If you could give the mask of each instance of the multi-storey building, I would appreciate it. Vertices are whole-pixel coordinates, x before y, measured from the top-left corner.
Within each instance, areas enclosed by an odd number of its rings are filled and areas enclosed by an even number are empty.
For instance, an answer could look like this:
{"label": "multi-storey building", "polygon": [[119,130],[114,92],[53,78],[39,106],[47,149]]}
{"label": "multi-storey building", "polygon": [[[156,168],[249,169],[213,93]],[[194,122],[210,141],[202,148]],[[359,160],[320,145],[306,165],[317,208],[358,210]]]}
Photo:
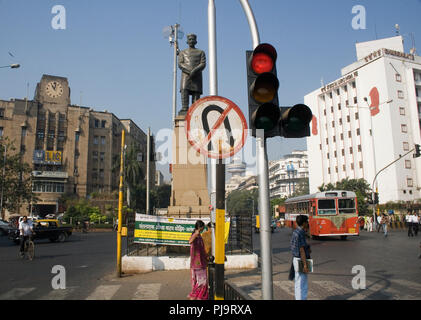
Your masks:
{"label": "multi-storey building", "polygon": [[357,61],[343,69],[341,78],[305,96],[305,103],[313,110],[312,135],[307,139],[310,179],[310,191],[315,193],[320,185],[339,181],[346,178],[355,179],[365,178],[371,186],[378,187],[380,202],[403,200],[410,201],[420,198],[421,180],[421,160],[413,158],[411,153],[379,175],[374,183],[374,179],[377,173],[401,156],[411,151],[415,144],[421,144],[420,124],[421,114],[421,57],[416,55],[414,49],[409,53],[404,53],[403,37],[395,37],[356,44]]}
{"label": "multi-storey building", "polygon": [[[145,154],[147,135],[130,120],[119,120],[113,113],[95,111],[90,108],[72,105],[70,99],[70,87],[66,78],[48,75],[44,75],[36,88],[35,97],[32,101],[17,99],[9,101],[0,101],[0,137],[7,137],[14,142],[16,149],[22,153],[23,161],[31,165],[33,169],[33,191],[40,200],[33,207],[33,213],[43,216],[52,213],[57,213],[59,209],[59,199],[65,193],[76,194],[81,197],[86,197],[93,192],[111,192],[119,189],[119,170],[113,170],[117,161],[119,166],[121,147],[121,133],[123,129],[127,132],[127,145],[133,141]],[[155,176],[155,164],[151,161],[151,177]],[[28,209],[22,208],[20,214],[28,214]]]}
{"label": "multi-storey building", "polygon": [[308,159],[306,151],[293,151],[290,155],[285,155],[282,159],[269,162],[269,179],[270,199],[290,197],[294,194],[300,184],[308,180],[309,176],[308,167]]}

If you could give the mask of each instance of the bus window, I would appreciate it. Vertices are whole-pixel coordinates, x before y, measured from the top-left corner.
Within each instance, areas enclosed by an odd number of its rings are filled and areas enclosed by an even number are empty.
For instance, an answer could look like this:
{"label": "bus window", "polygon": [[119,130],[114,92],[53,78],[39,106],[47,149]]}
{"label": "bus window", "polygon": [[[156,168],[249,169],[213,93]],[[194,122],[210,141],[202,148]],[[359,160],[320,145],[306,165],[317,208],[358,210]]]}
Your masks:
{"label": "bus window", "polygon": [[339,199],[338,202],[339,209],[339,213],[348,214],[354,214],[356,213],[355,204],[355,199]]}
{"label": "bus window", "polygon": [[328,199],[330,200],[325,199],[327,200],[318,200],[318,215],[336,215],[336,209],[335,200],[333,199]]}

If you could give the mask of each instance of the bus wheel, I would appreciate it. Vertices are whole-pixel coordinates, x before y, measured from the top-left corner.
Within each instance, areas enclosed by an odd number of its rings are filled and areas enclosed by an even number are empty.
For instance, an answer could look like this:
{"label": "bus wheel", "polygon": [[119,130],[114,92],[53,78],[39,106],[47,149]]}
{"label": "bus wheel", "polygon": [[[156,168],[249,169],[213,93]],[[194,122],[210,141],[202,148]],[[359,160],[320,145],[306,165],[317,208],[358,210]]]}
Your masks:
{"label": "bus wheel", "polygon": [[341,240],[344,241],[348,240],[347,239],[347,236],[341,236]]}

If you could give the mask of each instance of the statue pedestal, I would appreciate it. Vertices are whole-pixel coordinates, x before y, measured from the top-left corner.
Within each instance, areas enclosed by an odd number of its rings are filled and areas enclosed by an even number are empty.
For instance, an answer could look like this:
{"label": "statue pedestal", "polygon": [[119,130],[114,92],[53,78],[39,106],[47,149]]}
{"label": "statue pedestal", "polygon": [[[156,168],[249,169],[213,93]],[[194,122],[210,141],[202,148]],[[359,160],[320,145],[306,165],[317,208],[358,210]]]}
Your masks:
{"label": "statue pedestal", "polygon": [[173,135],[172,156],[173,154],[172,167],[172,186],[170,204],[168,211],[168,216],[185,218],[198,217],[205,217],[210,215],[209,207],[210,203],[207,185],[207,157],[200,154],[193,148],[187,140],[185,128],[185,116],[177,116],[175,120],[175,127]]}

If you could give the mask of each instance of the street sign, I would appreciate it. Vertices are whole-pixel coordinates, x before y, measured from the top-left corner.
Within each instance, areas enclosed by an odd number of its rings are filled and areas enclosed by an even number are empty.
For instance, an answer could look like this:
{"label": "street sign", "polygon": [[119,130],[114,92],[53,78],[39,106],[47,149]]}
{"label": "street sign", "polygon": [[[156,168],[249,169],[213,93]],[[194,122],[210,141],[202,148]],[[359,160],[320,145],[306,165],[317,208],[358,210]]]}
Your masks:
{"label": "street sign", "polygon": [[[235,103],[225,98],[218,96],[208,96],[197,101],[190,107],[186,117],[186,127],[187,139],[196,151],[210,158],[217,159],[223,159],[231,157],[243,148],[247,135],[247,122],[241,110]],[[219,152],[219,145],[221,150]]]}

